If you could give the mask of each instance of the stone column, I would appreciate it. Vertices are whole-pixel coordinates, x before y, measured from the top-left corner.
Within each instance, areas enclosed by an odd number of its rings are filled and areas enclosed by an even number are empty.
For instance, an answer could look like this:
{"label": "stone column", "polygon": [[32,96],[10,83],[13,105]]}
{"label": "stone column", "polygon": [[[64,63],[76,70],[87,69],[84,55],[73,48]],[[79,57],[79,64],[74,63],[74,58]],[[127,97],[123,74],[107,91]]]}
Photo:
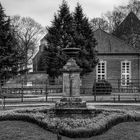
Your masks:
{"label": "stone column", "polygon": [[76,61],[72,58],[71,57],[63,68],[63,92],[64,96],[71,97],[79,97],[80,95],[80,75],[81,69],[79,67],[76,63]]}

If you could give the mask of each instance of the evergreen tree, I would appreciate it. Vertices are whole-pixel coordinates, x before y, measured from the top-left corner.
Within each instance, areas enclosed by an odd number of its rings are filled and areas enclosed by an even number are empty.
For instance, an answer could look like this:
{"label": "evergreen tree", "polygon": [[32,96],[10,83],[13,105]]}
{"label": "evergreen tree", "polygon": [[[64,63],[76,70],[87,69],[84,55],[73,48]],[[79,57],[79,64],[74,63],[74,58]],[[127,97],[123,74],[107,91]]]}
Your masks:
{"label": "evergreen tree", "polygon": [[66,2],[67,1],[63,1],[62,5],[60,6],[60,10],[59,10],[57,15],[54,16],[54,21],[52,21],[52,26],[48,28],[48,32],[46,36],[47,41],[48,43],[48,47],[53,44],[54,47],[57,48],[55,47],[65,48],[71,40],[69,39],[71,39],[72,31],[72,25],[73,19],[71,14],[70,13],[69,8]]}
{"label": "evergreen tree", "polygon": [[[43,53],[40,59],[40,62],[42,58],[46,69],[46,70],[50,77],[57,77],[61,74],[60,67],[61,69],[66,61],[66,57],[63,53],[62,55],[62,48],[65,48],[71,41],[72,29],[72,25],[73,19],[71,14],[69,10],[69,8],[65,0],[62,4],[59,8],[58,14],[55,14],[54,19],[52,22],[52,26],[48,28],[47,29],[48,32],[45,37],[47,41],[47,47],[45,48]],[[41,67],[40,67],[41,69],[43,68]]]}
{"label": "evergreen tree", "polygon": [[17,42],[15,38],[15,33],[11,25],[10,24],[10,18],[5,15],[4,10],[1,4],[0,5],[0,80],[7,78],[9,78],[11,75],[16,74],[17,74],[18,68],[18,64],[19,64],[18,60],[21,59],[21,56],[18,55],[18,51]]}
{"label": "evergreen tree", "polygon": [[84,15],[81,7],[78,3],[73,14],[70,13],[69,8],[66,1],[63,1],[62,5],[59,8],[58,14],[54,16],[54,19],[52,23],[52,26],[48,28],[48,32],[46,36],[46,38],[48,45],[45,49],[43,55],[44,60],[45,58],[46,70],[50,77],[56,77],[60,75],[61,73],[60,69],[61,69],[66,62],[68,58],[62,53],[62,49],[66,47],[77,47],[81,49],[81,53],[80,54],[76,59],[77,62],[83,70],[82,75],[93,70],[91,69],[95,66],[96,62],[95,53],[94,48],[96,44],[96,42],[94,38],[92,28],[88,20]]}
{"label": "evergreen tree", "polygon": [[91,26],[89,22],[87,17],[83,14],[83,11],[81,5],[78,3],[73,14],[74,30],[74,36],[73,36],[75,44],[75,47],[77,47],[81,49],[81,52],[78,58],[77,56],[77,62],[83,70],[81,74],[83,75],[87,73],[92,71],[92,70],[95,66],[97,63],[96,53],[95,50],[96,40],[95,40],[93,31]]}

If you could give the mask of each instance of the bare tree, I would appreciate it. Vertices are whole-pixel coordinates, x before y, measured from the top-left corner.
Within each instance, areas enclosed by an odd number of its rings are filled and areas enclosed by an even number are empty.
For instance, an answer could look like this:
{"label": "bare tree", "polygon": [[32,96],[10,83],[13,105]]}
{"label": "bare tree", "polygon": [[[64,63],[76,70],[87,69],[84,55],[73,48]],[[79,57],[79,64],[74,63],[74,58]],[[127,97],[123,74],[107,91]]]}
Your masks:
{"label": "bare tree", "polygon": [[99,28],[105,31],[108,31],[109,27],[109,24],[108,23],[105,19],[99,17],[91,19],[90,23],[94,32],[96,30]]}
{"label": "bare tree", "polygon": [[124,19],[127,15],[131,12],[135,13],[138,18],[140,18],[140,1],[138,0],[129,0],[129,2],[125,5],[121,5],[117,7],[114,8],[113,11],[109,11],[106,13],[105,13],[103,17],[107,20],[109,24],[110,32],[114,31]]}
{"label": "bare tree", "polygon": [[139,18],[140,16],[140,1],[138,0],[129,0],[129,4],[126,6],[122,7],[122,9],[124,9],[125,11],[125,8],[128,12],[133,11]]}
{"label": "bare tree", "polygon": [[112,33],[119,38],[122,39],[132,46],[136,48],[140,49],[139,47],[140,39],[140,20],[139,22],[140,16],[140,1],[138,0],[129,0],[129,2],[125,5],[121,5],[117,7],[114,8],[113,11],[110,11],[105,14],[104,15],[105,19],[109,22],[110,32]]}
{"label": "bare tree", "polygon": [[122,11],[118,8],[114,8],[114,10],[112,11],[108,11],[104,16],[104,17],[108,22],[108,27],[109,25],[108,29],[109,27],[109,32],[113,32],[119,25],[123,20],[125,16],[123,12],[120,12]]}
{"label": "bare tree", "polygon": [[45,28],[44,28],[38,23],[33,19],[29,17],[22,17],[17,15],[12,17],[12,23],[16,31],[16,34],[19,44],[20,53],[24,56],[24,60],[22,64],[22,69],[28,70],[26,69],[28,69],[28,65],[32,63],[32,60],[31,62],[33,55],[34,55],[36,50],[39,45],[39,41],[45,33]]}

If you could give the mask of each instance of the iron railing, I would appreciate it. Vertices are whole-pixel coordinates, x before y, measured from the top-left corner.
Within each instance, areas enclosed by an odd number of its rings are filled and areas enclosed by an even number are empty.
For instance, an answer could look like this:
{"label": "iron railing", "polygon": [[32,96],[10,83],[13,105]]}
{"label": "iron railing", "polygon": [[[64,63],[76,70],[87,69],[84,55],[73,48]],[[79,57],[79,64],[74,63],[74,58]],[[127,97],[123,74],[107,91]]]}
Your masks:
{"label": "iron railing", "polygon": [[[92,96],[92,98],[95,101],[99,99],[99,100],[103,100],[107,99],[112,100],[120,100],[126,98],[131,98],[135,99],[135,100],[139,98],[140,90],[140,79],[132,79],[128,81],[131,81],[124,86],[121,79],[108,79],[106,80],[108,84],[95,84],[99,82],[100,81],[95,80],[94,82],[93,80],[93,85],[89,86],[82,87],[80,88],[80,92],[81,96]],[[62,85],[50,85],[46,82],[48,81],[22,81],[22,80],[13,83],[8,81],[3,81],[1,87],[1,95],[6,95],[10,97],[20,97],[22,102],[25,96],[28,95],[32,94],[33,95],[45,95],[47,99],[48,94],[49,95],[61,95],[59,94],[60,92],[62,96],[63,89]],[[110,86],[110,87],[108,86],[109,84]]]}

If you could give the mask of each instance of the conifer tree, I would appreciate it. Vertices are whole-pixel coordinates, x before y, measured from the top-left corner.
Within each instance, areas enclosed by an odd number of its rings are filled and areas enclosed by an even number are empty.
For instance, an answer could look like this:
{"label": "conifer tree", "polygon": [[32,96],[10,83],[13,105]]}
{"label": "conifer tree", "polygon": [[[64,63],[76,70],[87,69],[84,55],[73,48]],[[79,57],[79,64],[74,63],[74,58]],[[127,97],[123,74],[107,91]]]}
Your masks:
{"label": "conifer tree", "polygon": [[[58,77],[61,73],[60,68],[62,68],[66,60],[66,56],[63,54],[62,53],[62,48],[65,48],[71,41],[72,28],[72,24],[73,20],[72,15],[69,10],[69,8],[66,1],[63,1],[61,7],[60,5],[59,10],[57,14],[55,14],[54,19],[52,22],[52,26],[47,28],[48,33],[46,34],[45,38],[47,41],[47,47],[45,48],[43,53],[40,59],[39,63],[40,63],[40,61],[44,62],[44,64],[42,65],[41,64],[39,65],[44,66],[46,69],[46,70],[50,77]],[[40,67],[39,70],[43,68],[41,67]],[[41,60],[41,59],[43,59],[43,61]]]}
{"label": "conifer tree", "polygon": [[96,44],[96,42],[94,38],[92,28],[87,18],[84,16],[83,11],[79,3],[77,6],[72,14],[71,14],[68,6],[66,1],[63,1],[62,5],[59,7],[59,11],[58,12],[54,17],[54,19],[51,27],[48,27],[48,32],[46,36],[46,38],[48,45],[44,50],[43,57],[45,59],[46,69],[47,73],[52,77],[56,77],[60,75],[61,73],[60,69],[61,69],[66,62],[68,58],[65,54],[62,53],[62,49],[66,47],[76,47],[81,49],[81,53],[80,54],[76,59],[77,62],[83,70],[82,75],[93,70],[91,69],[95,66],[96,62],[95,53],[94,49]]}
{"label": "conifer tree", "polygon": [[0,5],[0,80],[4,80],[2,79],[7,78],[10,76],[14,74],[17,74],[19,61],[21,57],[21,56],[18,55],[18,51],[17,42],[15,38],[14,30],[13,30],[11,25],[10,24],[10,19],[9,17],[5,15],[4,10],[1,4]]}
{"label": "conifer tree", "polygon": [[78,58],[77,57],[77,62],[83,70],[81,74],[83,75],[87,73],[92,71],[92,70],[95,66],[97,63],[96,53],[95,50],[96,40],[95,40],[93,31],[91,26],[89,22],[87,17],[83,14],[83,11],[81,5],[78,3],[73,14],[73,19],[75,31],[74,36],[75,46],[81,49],[81,52]]}

